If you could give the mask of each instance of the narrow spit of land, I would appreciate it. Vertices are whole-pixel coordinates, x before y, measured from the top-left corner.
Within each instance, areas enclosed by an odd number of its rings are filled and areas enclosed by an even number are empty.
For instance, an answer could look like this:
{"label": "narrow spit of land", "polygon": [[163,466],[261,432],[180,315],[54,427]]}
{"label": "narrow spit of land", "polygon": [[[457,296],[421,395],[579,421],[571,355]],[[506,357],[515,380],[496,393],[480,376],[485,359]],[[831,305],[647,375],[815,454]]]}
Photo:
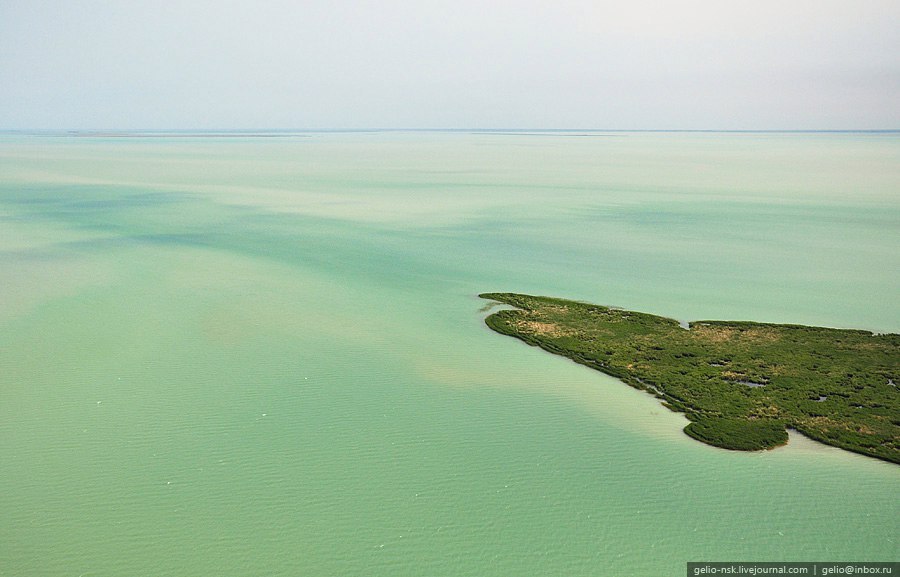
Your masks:
{"label": "narrow spit of land", "polygon": [[696,321],[685,330],[675,319],[568,300],[511,293],[485,293],[478,296],[510,305],[516,310],[501,310],[484,319],[489,328],[616,377],[629,385],[656,395],[669,409],[685,413],[691,422],[684,429],[689,436],[714,446],[737,450],[769,449],[787,443],[789,427],[823,443],[900,464],[900,335],[806,326],[725,321]]}

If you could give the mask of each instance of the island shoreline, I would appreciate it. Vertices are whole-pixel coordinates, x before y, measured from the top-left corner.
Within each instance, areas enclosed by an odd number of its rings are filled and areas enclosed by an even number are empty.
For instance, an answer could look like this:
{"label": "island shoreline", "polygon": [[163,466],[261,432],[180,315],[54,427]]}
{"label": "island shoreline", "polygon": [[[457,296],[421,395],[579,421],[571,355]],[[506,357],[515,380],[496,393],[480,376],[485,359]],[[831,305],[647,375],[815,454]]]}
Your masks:
{"label": "island shoreline", "polygon": [[[900,335],[872,333],[868,331],[742,321],[694,321],[687,330],[680,321],[645,313],[556,298],[509,293],[481,293],[478,297],[510,306],[496,312],[495,307],[484,307],[486,327],[610,376],[658,398],[667,409],[684,414],[690,422],[683,430],[691,438],[719,448],[748,451],[767,450],[787,445],[789,428],[814,441],[900,465],[900,408],[894,379],[900,370]],[[830,412],[821,406],[829,398]]]}

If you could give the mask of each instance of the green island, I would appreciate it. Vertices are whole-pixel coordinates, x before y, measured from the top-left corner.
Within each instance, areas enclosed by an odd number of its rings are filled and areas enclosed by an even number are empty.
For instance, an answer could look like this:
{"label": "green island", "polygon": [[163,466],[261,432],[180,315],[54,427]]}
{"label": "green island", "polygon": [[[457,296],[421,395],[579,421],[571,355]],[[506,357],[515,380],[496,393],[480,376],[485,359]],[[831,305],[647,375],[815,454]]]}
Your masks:
{"label": "green island", "polygon": [[690,422],[684,430],[688,436],[717,447],[747,451],[768,449],[788,443],[788,427],[822,443],[900,464],[900,394],[897,389],[900,364],[900,335],[786,324],[722,321],[696,321],[684,327],[671,318],[562,299],[510,293],[485,293],[478,296],[514,307],[492,313],[484,320],[491,329],[611,375],[629,385],[657,396],[670,410],[684,412]]}

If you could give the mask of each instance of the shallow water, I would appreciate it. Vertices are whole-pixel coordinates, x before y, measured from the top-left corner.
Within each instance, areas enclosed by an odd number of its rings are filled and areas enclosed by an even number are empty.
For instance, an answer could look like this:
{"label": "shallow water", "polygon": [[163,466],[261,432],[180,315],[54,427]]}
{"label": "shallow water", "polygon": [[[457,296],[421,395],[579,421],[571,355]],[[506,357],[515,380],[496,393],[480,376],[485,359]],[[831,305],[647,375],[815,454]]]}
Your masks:
{"label": "shallow water", "polygon": [[487,331],[478,292],[510,290],[589,300],[689,320],[742,319],[899,331],[900,138],[892,134],[598,134],[330,133],[276,138],[90,138],[0,135],[0,575],[498,575],[683,575],[688,560],[896,560],[900,468],[795,437],[787,448],[751,454],[714,450],[681,434],[685,419],[616,380]]}

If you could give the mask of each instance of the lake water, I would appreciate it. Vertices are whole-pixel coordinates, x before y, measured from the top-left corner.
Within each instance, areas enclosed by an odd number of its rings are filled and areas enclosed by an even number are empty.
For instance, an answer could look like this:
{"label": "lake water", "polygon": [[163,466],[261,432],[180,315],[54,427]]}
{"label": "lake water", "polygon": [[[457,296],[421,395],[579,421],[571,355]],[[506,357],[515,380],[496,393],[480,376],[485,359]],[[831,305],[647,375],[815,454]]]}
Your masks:
{"label": "lake water", "polygon": [[900,326],[900,134],[522,133],[427,133],[371,132],[216,138],[196,135],[113,137],[0,134],[0,576],[648,576],[683,575],[687,560],[898,560],[900,553],[900,468],[793,436],[788,447],[762,453],[727,452],[697,443],[680,432],[687,420],[618,381],[487,330],[479,291],[512,291],[588,300],[687,320],[718,319],[785,322],[897,332]]}

